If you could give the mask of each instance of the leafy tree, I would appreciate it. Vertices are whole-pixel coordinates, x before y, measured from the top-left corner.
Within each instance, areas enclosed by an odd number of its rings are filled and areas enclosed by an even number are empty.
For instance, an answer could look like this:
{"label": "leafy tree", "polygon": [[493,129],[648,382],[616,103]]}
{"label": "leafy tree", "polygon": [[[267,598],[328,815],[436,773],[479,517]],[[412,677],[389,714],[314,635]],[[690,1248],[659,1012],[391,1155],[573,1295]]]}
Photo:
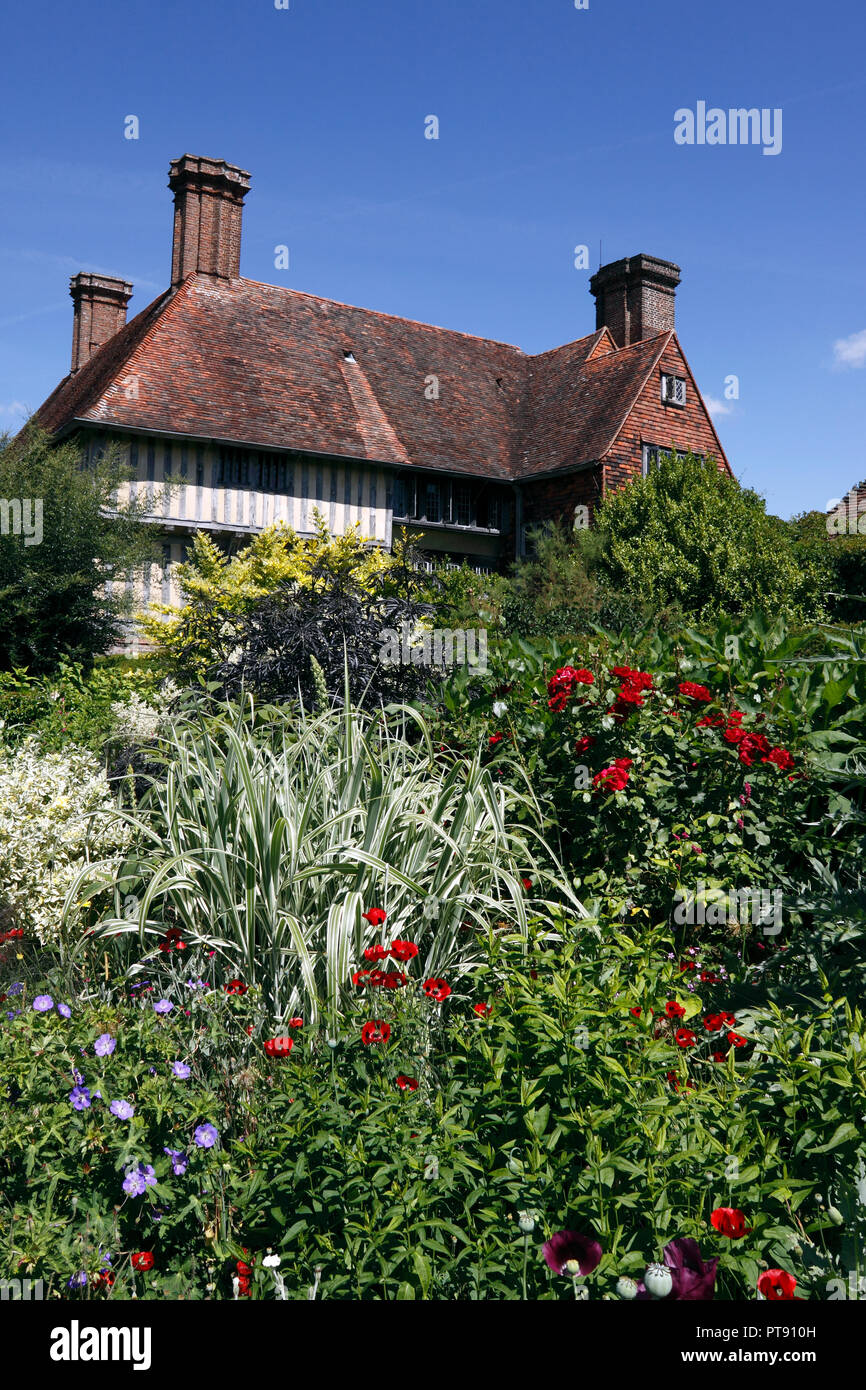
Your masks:
{"label": "leafy tree", "polygon": [[750,612],[757,605],[798,618],[823,617],[831,573],[827,559],[820,552],[797,550],[787,523],[766,513],[764,500],[719,470],[713,460],[672,454],[661,459],[658,467],[605,498],[596,515],[596,534],[585,545],[595,548],[596,572],[616,588],[649,600],[656,608],[674,604],[692,615]]}
{"label": "leafy tree", "polygon": [[152,530],[145,524],[146,501],[123,500],[122,488],[131,476],[116,451],[110,449],[92,465],[85,466],[79,445],[72,440],[56,446],[46,432],[29,423],[15,439],[0,438],[0,671],[27,668],[32,675],[54,671],[63,657],[88,665],[122,635],[122,620],[129,606],[124,587],[107,593],[104,581],[122,579],[155,557]]}

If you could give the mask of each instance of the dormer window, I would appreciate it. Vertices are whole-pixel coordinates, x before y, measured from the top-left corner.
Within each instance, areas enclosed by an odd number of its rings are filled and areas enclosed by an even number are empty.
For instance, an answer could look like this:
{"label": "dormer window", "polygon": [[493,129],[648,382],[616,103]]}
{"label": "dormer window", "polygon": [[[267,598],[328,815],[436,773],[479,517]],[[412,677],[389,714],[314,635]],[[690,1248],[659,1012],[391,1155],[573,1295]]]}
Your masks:
{"label": "dormer window", "polygon": [[670,374],[661,374],[661,399],[663,403],[683,407],[686,403],[686,379]]}
{"label": "dormer window", "polygon": [[356,364],[356,359],[352,351],[344,351],[343,356],[345,361],[350,364]]}

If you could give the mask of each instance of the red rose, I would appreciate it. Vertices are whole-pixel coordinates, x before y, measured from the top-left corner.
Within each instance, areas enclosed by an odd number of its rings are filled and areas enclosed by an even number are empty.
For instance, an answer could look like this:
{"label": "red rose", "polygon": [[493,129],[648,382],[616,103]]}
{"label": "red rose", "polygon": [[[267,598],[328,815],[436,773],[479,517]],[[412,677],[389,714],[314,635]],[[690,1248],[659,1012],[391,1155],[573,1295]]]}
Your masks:
{"label": "red rose", "polygon": [[695,1046],[697,1040],[693,1030],[682,1028],[676,1031],[675,1038],[678,1045],[683,1048],[690,1048]]}
{"label": "red rose", "polygon": [[375,1043],[384,1043],[388,1041],[391,1030],[389,1025],[382,1020],[372,1020],[363,1025],[361,1034],[362,1042],[365,1046]]}
{"label": "red rose", "polygon": [[681,694],[686,697],[701,702],[709,702],[712,698],[711,692],[704,686],[687,681],[679,684],[678,689]]}
{"label": "red rose", "polygon": [[794,758],[789,751],[781,747],[773,747],[767,756],[762,758],[762,762],[766,762],[774,764],[779,767],[782,771],[788,772],[795,764]]}
{"label": "red rose", "polygon": [[419,1084],[417,1080],[405,1075],[401,1074],[396,1077],[396,1083],[401,1090],[408,1090],[413,1091],[417,1090]]}
{"label": "red rose", "polygon": [[595,741],[593,737],[586,735],[575,742],[575,752],[578,754],[582,754],[588,750],[593,745]]}
{"label": "red rose", "polygon": [[416,957],[419,953],[419,949],[416,944],[409,941],[397,940],[392,942],[389,951],[392,958],[404,962]]}
{"label": "red rose", "polygon": [[227,983],[224,987],[225,992],[229,994],[242,995],[246,993],[248,987],[243,981],[238,978],[234,978]]}
{"label": "red rose", "polygon": [[724,1207],[713,1210],[711,1217],[711,1224],[721,1234],[731,1239],[739,1239],[745,1236],[751,1229],[746,1227],[744,1214],[740,1209]]}
{"label": "red rose", "polygon": [[380,908],[373,908],[362,913],[362,917],[366,919],[372,926],[378,926],[385,922],[387,915],[385,911]]}
{"label": "red rose", "polygon": [[444,1001],[451,994],[451,989],[444,979],[435,978],[431,978],[424,982],[423,988],[424,994],[438,1002]]}
{"label": "red rose", "polygon": [[770,1269],[763,1272],[758,1279],[757,1288],[764,1298],[770,1301],[789,1301],[795,1298],[794,1292],[797,1282],[794,1276],[787,1272],[779,1269]]}
{"label": "red rose", "polygon": [[154,1265],[154,1258],[151,1252],[138,1252],[131,1255],[131,1262],[134,1269],[146,1272],[152,1269]]}

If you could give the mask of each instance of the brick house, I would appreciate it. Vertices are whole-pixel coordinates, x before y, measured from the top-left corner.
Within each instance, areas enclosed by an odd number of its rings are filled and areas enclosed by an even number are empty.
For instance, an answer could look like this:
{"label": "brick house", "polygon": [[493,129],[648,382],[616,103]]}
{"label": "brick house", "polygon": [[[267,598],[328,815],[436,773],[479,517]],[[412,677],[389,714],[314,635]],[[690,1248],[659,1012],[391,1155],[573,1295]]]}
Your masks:
{"label": "brick house", "polygon": [[224,161],[186,155],[170,164],[169,185],[175,197],[171,286],[127,324],[131,283],[85,272],[72,276],[73,337],[71,370],[36,415],[58,437],[76,435],[90,458],[111,439],[125,449],[139,490],[152,495],[167,476],[180,483],[153,518],[162,535],[164,564],[145,582],[144,600],[173,600],[170,572],[196,528],[204,528],[230,549],[271,522],[283,520],[300,534],[311,533],[313,507],[321,510],[334,534],[359,521],[364,534],[389,547],[395,523],[422,537],[426,552],[492,569],[524,552],[527,527],[586,507],[648,468],[669,447],[712,457],[731,470],[675,333],[674,310],[679,267],[643,254],[602,266],[589,282],[596,302],[596,331],[545,353],[529,356],[516,347],[250,280],[240,276],[241,224],[250,175]]}

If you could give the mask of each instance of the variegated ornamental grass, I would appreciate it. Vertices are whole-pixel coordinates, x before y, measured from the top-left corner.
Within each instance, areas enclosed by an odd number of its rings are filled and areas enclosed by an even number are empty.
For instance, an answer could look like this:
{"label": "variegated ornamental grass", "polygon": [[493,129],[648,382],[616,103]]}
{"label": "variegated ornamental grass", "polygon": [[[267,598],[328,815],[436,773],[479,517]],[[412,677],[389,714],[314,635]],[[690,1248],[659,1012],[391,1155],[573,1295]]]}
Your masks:
{"label": "variegated ornamental grass", "polygon": [[[180,928],[187,943],[213,949],[249,985],[259,985],[276,1020],[297,1013],[334,1030],[359,997],[350,980],[368,946],[408,937],[419,945],[420,978],[446,975],[453,986],[480,955],[481,940],[503,925],[526,939],[531,902],[522,880],[528,875],[536,886],[556,864],[537,832],[516,820],[539,819],[531,788],[500,783],[478,757],[459,759],[432,744],[424,719],[410,707],[369,715],[348,708],[315,714],[248,709],[175,725],[165,748],[166,779],[153,785],[149,806],[131,819],[140,853],[115,888],[115,912],[96,929],[102,936],[137,933],[147,951],[169,926]],[[376,906],[388,913],[384,927],[373,927],[361,914]],[[576,918],[588,915],[575,898],[570,906]]]}

